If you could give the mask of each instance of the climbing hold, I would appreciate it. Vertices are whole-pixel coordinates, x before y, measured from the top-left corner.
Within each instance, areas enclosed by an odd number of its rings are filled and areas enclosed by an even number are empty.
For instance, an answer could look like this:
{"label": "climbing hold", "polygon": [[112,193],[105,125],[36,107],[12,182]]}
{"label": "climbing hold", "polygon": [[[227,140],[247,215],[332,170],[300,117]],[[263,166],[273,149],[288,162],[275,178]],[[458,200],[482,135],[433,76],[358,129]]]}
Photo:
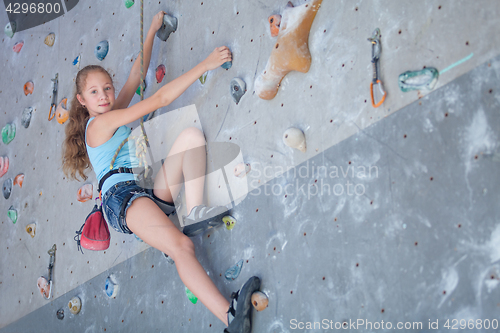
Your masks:
{"label": "climbing hold", "polygon": [[220,66],[225,69],[226,69],[226,70],[231,68],[232,66],[232,61],[228,61],[224,63]]}
{"label": "climbing hold", "polygon": [[200,75],[199,81],[202,83],[200,84],[204,84],[206,81],[206,79],[208,74],[208,71],[206,72],[201,76]]}
{"label": "climbing hold", "polygon": [[9,209],[7,214],[9,218],[10,218],[14,225],[17,221],[18,217],[17,211],[12,205]]}
{"label": "climbing hold", "polygon": [[50,283],[45,277],[41,276],[40,276],[37,281],[37,286],[41,294],[45,299],[49,299],[51,292],[50,294],[51,287]]}
{"label": "climbing hold", "polygon": [[58,122],[58,123],[63,124],[69,119],[69,112],[66,108],[67,98],[63,98],[57,107],[56,112],[56,118]]}
{"label": "climbing hold", "polygon": [[33,108],[32,107],[28,107],[23,110],[21,120],[21,124],[24,126],[22,127],[28,128],[29,126],[33,110]]}
{"label": "climbing hold", "polygon": [[108,53],[109,48],[109,44],[108,41],[104,40],[97,44],[97,45],[95,48],[94,53],[98,60],[102,61],[106,56]]}
{"label": "climbing hold", "polygon": [[9,144],[14,138],[16,134],[16,127],[14,123],[10,123],[12,124],[8,124],[3,127],[1,132],[2,134],[2,140],[4,143],[5,144]]}
{"label": "climbing hold", "polygon": [[259,291],[257,291],[252,294],[251,299],[252,304],[257,311],[263,311],[268,305],[268,300],[269,302],[267,295]]}
{"label": "climbing hold", "polygon": [[[146,81],[144,79],[143,84],[143,93],[144,93],[147,87]],[[136,95],[137,93],[140,97],[140,86],[139,86],[136,91]]]}
{"label": "climbing hold", "polygon": [[270,25],[270,29],[271,35],[272,37],[276,37],[279,33],[279,31],[281,20],[281,15],[273,15],[268,18],[268,21]]}
{"label": "climbing hold", "polygon": [[235,103],[238,104],[243,95],[245,94],[246,90],[246,84],[242,79],[238,78],[233,78],[231,81],[230,85],[230,89],[232,97]]}
{"label": "climbing hold", "polygon": [[56,315],[57,319],[61,320],[64,319],[64,309],[60,308],[62,309],[59,309],[56,313]]}
{"label": "climbing hold", "polygon": [[134,5],[135,1],[134,3],[134,0],[124,0],[124,5],[125,3],[126,8],[129,8]]}
{"label": "climbing hold", "polygon": [[20,188],[22,188],[23,183],[25,175],[23,174],[18,174],[14,179],[13,185],[19,185]]}
{"label": "climbing hold", "polygon": [[80,312],[81,308],[81,300],[78,296],[74,296],[69,302],[68,305],[69,309],[72,314],[77,314]]}
{"label": "climbing hold", "polygon": [[8,157],[4,156],[6,157],[0,157],[0,178],[8,171],[9,165],[9,161]]}
{"label": "climbing hold", "polygon": [[19,53],[22,48],[24,44],[24,42],[22,41],[18,42],[13,46],[13,51],[17,53]]}
{"label": "climbing hold", "polygon": [[11,178],[9,178],[5,180],[3,184],[3,195],[5,199],[9,199],[10,195],[11,195],[12,187],[13,183]]}
{"label": "climbing hold", "polygon": [[185,287],[185,291],[188,298],[193,304],[196,304],[198,299],[187,287]]}
{"label": "climbing hold", "polygon": [[50,47],[52,47],[54,45],[55,39],[55,34],[53,33],[49,33],[51,34],[47,35],[44,41],[44,43]]}
{"label": "climbing hold", "polygon": [[268,100],[273,99],[276,95],[281,82],[285,75],[293,70],[305,73],[309,71],[311,63],[311,55],[309,50],[308,41],[309,34],[312,24],[317,12],[323,0],[312,0],[300,6],[296,7],[288,7],[284,9],[277,41],[273,49],[264,71],[257,78],[255,82],[255,90],[260,98]]}
{"label": "climbing hold", "polygon": [[399,76],[398,84],[401,91],[406,92],[413,90],[432,90],[435,86],[438,80],[439,74],[438,69],[430,67],[421,70],[415,71],[408,71],[401,74]]}
{"label": "climbing hold", "polygon": [[249,164],[239,163],[239,164],[235,166],[234,173],[236,177],[242,178],[246,176],[250,171],[251,169],[251,165]]}
{"label": "climbing hold", "polygon": [[166,41],[171,33],[176,31],[177,27],[177,18],[174,17],[167,14],[164,14],[163,19],[163,25],[158,30],[156,34],[158,38],[159,38],[163,41]]}
{"label": "climbing hold", "polygon": [[12,38],[14,34],[16,31],[16,23],[14,22],[8,22],[4,29],[5,34],[9,37]]}
{"label": "climbing hold", "polygon": [[156,68],[156,75],[157,83],[161,83],[165,75],[166,71],[165,65],[161,64]]}
{"label": "climbing hold", "polygon": [[234,227],[237,221],[234,217],[228,215],[223,217],[222,220],[223,221],[225,225],[227,230],[232,230]]}
{"label": "climbing hold", "polygon": [[116,298],[119,289],[119,285],[118,285],[116,280],[113,275],[109,275],[111,276],[108,276],[105,282],[105,291],[106,295],[110,298]]}
{"label": "climbing hold", "polygon": [[175,262],[172,258],[167,255],[168,254],[163,253],[164,257],[166,258],[168,263],[173,264],[175,264]]}
{"label": "climbing hold", "polygon": [[24,88],[24,92],[27,97],[28,94],[32,94],[34,89],[34,85],[32,81],[29,81],[25,83]]}
{"label": "climbing hold", "polygon": [[288,146],[292,148],[295,148],[303,152],[306,152],[306,141],[304,133],[299,129],[295,128],[290,128],[285,131],[285,132],[283,136],[283,142]]}
{"label": "climbing hold", "polygon": [[237,262],[237,263],[226,270],[225,275],[226,280],[227,280],[231,281],[236,279],[239,275],[241,271],[243,264],[243,259]]}
{"label": "climbing hold", "polygon": [[77,193],[77,200],[80,202],[85,202],[92,199],[93,195],[93,185],[91,184],[84,184],[84,185],[80,187]]}
{"label": "climbing hold", "polygon": [[28,234],[33,238],[35,237],[36,225],[35,223],[30,223],[32,224],[28,224],[25,229]]}
{"label": "climbing hold", "polygon": [[76,68],[79,68],[81,57],[79,54],[73,61],[73,65],[76,66],[78,67]]}

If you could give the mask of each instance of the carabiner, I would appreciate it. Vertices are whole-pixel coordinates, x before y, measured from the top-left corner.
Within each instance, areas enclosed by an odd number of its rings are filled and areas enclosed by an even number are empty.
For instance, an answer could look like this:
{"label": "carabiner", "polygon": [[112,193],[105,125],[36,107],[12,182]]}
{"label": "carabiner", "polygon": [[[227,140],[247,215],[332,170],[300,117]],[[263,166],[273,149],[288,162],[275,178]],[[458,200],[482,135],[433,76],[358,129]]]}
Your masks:
{"label": "carabiner", "polygon": [[[56,105],[53,103],[52,102],[50,109],[48,119],[49,121],[53,119],[54,118],[56,113],[56,108],[55,110]],[[52,113],[53,108],[54,108],[54,112]]]}
{"label": "carabiner", "polygon": [[[375,82],[371,82],[370,85],[370,89],[372,106],[375,108],[379,107],[385,100],[387,93],[388,92],[384,91],[382,83],[380,80],[376,80]],[[382,98],[380,100],[376,105],[375,103],[373,89],[373,87],[374,83],[378,85],[380,93],[382,94]]]}

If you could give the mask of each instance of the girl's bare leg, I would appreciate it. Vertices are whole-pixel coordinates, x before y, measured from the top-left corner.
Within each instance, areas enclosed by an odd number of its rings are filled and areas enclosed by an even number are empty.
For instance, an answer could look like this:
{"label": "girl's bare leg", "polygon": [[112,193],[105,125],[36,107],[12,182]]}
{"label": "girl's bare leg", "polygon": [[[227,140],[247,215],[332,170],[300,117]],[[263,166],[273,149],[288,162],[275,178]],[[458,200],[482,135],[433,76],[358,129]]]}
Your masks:
{"label": "girl's bare leg", "polygon": [[206,142],[203,134],[198,128],[190,127],[181,132],[175,141],[162,167],[155,178],[154,188],[154,192],[159,198],[168,202],[173,202],[177,196],[184,182],[185,188],[187,210],[188,215],[192,208],[203,203],[203,199],[206,165]]}
{"label": "girl's bare leg", "polygon": [[153,201],[146,197],[142,197],[135,200],[127,210],[126,221],[128,228],[146,243],[170,256],[175,262],[178,273],[182,281],[189,290],[216,316],[227,326],[227,312],[229,308],[229,303],[222,295],[207,274],[197,259],[195,253],[194,245],[190,239],[182,233]]}

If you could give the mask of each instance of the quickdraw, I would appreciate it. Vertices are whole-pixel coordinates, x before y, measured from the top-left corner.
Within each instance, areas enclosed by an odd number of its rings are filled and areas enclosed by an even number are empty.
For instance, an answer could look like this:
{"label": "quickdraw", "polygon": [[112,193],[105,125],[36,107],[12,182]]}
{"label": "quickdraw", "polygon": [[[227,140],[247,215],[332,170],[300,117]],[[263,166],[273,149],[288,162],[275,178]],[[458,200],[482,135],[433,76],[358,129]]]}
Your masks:
{"label": "quickdraw", "polygon": [[[370,84],[370,90],[372,106],[375,108],[379,107],[385,100],[387,93],[384,89],[382,82],[379,78],[378,67],[379,60],[381,52],[380,35],[380,29],[376,28],[373,33],[372,37],[368,38],[372,45],[372,60],[371,60],[373,68],[373,78]],[[374,92],[374,85],[377,85],[382,96],[378,103],[375,103]]]}
{"label": "quickdraw", "polygon": [[[56,113],[56,108],[58,84],[58,74],[57,72],[54,79],[51,79],[52,82],[53,80],[53,93],[51,107],[50,107],[48,120],[50,121],[51,120],[55,117]],[[54,110],[53,114],[52,111],[52,110]]]}

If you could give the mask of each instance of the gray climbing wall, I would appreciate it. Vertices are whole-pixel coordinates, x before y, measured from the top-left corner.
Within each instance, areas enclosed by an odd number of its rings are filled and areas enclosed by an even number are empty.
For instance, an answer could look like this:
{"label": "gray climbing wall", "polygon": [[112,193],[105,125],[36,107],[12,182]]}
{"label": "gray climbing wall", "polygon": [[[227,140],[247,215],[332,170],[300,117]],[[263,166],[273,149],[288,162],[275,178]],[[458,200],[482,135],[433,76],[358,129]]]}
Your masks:
{"label": "gray climbing wall", "polygon": [[[240,146],[245,161],[252,164],[252,172],[246,176],[252,191],[232,212],[239,222],[232,231],[221,228],[194,239],[200,261],[223,293],[228,296],[253,274],[262,277],[262,289],[270,298],[269,309],[254,315],[254,332],[326,331],[325,327],[310,330],[306,324],[331,320],[334,326],[351,321],[390,322],[394,328],[349,327],[352,332],[393,331],[397,323],[423,323],[405,331],[448,331],[445,320],[498,320],[499,307],[500,251],[498,150],[500,58],[497,16],[500,12],[498,1],[430,1],[408,4],[381,1],[337,2],[325,0],[312,27],[309,41],[313,61],[309,74],[291,73],[285,78],[275,99],[265,102],[253,94],[253,80],[264,68],[275,41],[268,32],[267,16],[283,12],[286,1],[234,3],[230,1],[145,3],[145,26],[161,8],[179,18],[179,29],[165,44],[156,39],[149,74],[147,96],[158,89],[153,70],[162,62],[167,67],[166,81],[172,80],[204,58],[215,47],[226,43],[234,53],[233,69],[211,71],[204,85],[197,81],[181,98],[159,112],[163,114],[194,103],[208,142],[233,142]],[[157,251],[131,237],[112,232],[112,245],[107,252],[78,254],[72,238],[93,204],[77,202],[76,193],[81,183],[64,179],[60,169],[61,143],[64,137],[64,125],[46,121],[51,100],[50,79],[59,72],[59,99],[71,95],[77,69],[70,62],[80,53],[83,65],[100,62],[93,56],[94,45],[107,38],[111,51],[101,64],[113,72],[118,90],[125,81],[133,59],[138,53],[138,3],[127,10],[120,0],[112,3],[81,1],[71,12],[42,26],[2,38],[0,57],[3,65],[0,86],[2,125],[13,122],[17,125],[17,137],[8,145],[0,144],[0,155],[10,157],[10,169],[0,180],[26,173],[24,188],[15,187],[9,200],[1,200],[0,332],[58,331],[93,332],[123,332],[152,331],[169,332],[222,331],[223,325],[200,304],[190,304],[174,267]],[[366,40],[377,26],[382,32],[381,76],[389,95],[381,107],[373,110],[369,101],[369,83],[371,78],[370,45]],[[458,64],[440,75],[437,87],[430,93],[420,92],[400,93],[396,77],[406,70],[432,66],[442,70]],[[54,276],[54,300],[46,301],[37,293],[36,278],[47,273],[48,250],[54,243],[58,246]],[[282,133],[291,125],[303,129],[309,146],[306,153],[292,150],[281,142]],[[245,79],[248,91],[236,107],[229,95],[229,82],[234,76]],[[108,299],[103,291],[106,277],[112,273],[121,285],[117,299]],[[240,259],[245,260],[240,278],[231,282],[224,280],[224,271]],[[27,130],[20,125],[20,114],[27,105],[35,109],[31,125]],[[75,294],[82,298],[82,313],[71,315],[66,304]],[[36,86],[33,95],[24,96],[22,85],[31,79]],[[15,225],[5,215],[11,204],[20,214]],[[57,40],[51,49],[42,42],[48,33],[54,32]],[[23,228],[36,221],[38,234],[32,239]],[[21,39],[25,44],[18,55],[11,48]],[[429,329],[428,322],[439,320],[439,330]],[[65,319],[57,320],[55,311],[65,309]],[[7,24],[7,16],[0,16],[0,26]],[[473,331],[495,332],[475,327]]]}

